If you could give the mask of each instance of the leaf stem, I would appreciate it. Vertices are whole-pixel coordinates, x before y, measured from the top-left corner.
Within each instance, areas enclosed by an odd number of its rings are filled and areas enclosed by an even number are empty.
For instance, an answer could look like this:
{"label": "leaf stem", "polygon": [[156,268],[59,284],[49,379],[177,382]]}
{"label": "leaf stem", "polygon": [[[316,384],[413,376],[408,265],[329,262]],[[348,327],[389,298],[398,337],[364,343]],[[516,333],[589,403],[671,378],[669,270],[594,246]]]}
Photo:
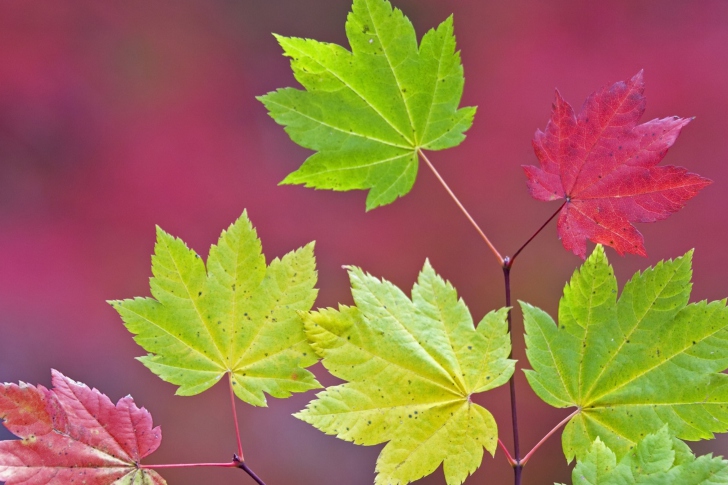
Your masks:
{"label": "leaf stem", "polygon": [[259,485],[266,485],[244,462],[236,453],[231,462],[223,463],[195,463],[167,464],[138,465],[138,469],[153,469],[176,468],[209,467],[239,468],[244,471]]}
{"label": "leaf stem", "polygon": [[231,403],[232,412],[235,425],[235,429],[236,433],[238,451],[236,456],[238,456],[241,462],[244,460],[241,437],[239,427],[237,415],[235,397],[232,380],[232,373],[230,372],[228,373],[229,379],[229,387]]}
{"label": "leaf stem", "polygon": [[456,204],[470,222],[486,243],[494,255],[498,260],[499,265],[504,265],[504,259],[487,237],[483,231],[478,225],[459,200],[421,149],[417,149],[419,154],[434,174],[440,183],[445,189]]}
{"label": "leaf stem", "polygon": [[558,424],[536,444],[531,451],[529,451],[526,455],[520,462],[521,466],[525,466],[535,451],[557,431],[572,419],[576,415],[582,410],[578,408]]}
{"label": "leaf stem", "polygon": [[266,485],[247,465],[244,461],[244,458],[238,420],[237,416],[235,395],[233,386],[232,373],[228,373],[229,379],[229,387],[232,412],[235,424],[236,437],[237,439],[238,453],[233,455],[233,464],[244,471],[260,485]]}
{"label": "leaf stem", "polygon": [[522,251],[551,221],[562,209],[566,203],[565,200],[559,207],[539,229],[518,249],[511,258],[506,257],[505,263],[510,267],[512,266],[515,259]]}
{"label": "leaf stem", "polygon": [[170,464],[164,464],[138,465],[138,468],[143,469],[152,469],[175,468],[180,468],[203,467],[226,467],[230,468],[235,467],[239,467],[238,463],[234,461],[224,463],[192,463]]}
{"label": "leaf stem", "polygon": [[508,461],[511,466],[515,466],[515,461],[510,454],[510,453],[506,447],[500,439],[499,437],[498,440],[498,444],[501,448],[504,453],[505,453],[507,461]]}

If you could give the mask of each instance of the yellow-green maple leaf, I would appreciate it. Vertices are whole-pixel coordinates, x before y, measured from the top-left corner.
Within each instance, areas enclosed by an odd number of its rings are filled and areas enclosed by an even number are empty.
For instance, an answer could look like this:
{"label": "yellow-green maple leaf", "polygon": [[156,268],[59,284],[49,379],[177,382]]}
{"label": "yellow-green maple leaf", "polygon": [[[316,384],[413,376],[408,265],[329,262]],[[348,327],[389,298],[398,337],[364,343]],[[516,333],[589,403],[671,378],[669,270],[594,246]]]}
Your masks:
{"label": "yellow-green maple leaf", "polygon": [[378,459],[376,485],[406,484],[431,473],[442,463],[448,485],[459,484],[481,464],[484,447],[493,455],[497,444],[497,426],[490,412],[471,401],[472,395],[503,385],[513,373],[514,361],[508,359],[510,344],[506,322],[507,308],[486,314],[476,329],[469,311],[452,286],[437,275],[427,262],[412,292],[412,299],[386,280],[379,280],[354,267],[349,270],[356,306],[320,310],[305,317],[306,332],[326,368],[334,375],[349,382],[320,393],[298,417],[328,434],[363,445],[372,445],[388,441]]}
{"label": "yellow-green maple leaf", "polygon": [[275,259],[267,267],[259,238],[244,212],[237,221],[221,234],[218,244],[211,247],[206,267],[200,257],[180,240],[158,228],[150,284],[153,298],[139,298],[111,302],[138,344],[150,353],[138,359],[164,380],[179,386],[178,395],[193,395],[205,391],[228,373],[236,395],[244,401],[261,406],[266,405],[265,392],[275,397],[287,397],[292,393],[322,387],[306,368],[318,360],[305,335],[299,312],[310,310],[317,295],[313,243]]}

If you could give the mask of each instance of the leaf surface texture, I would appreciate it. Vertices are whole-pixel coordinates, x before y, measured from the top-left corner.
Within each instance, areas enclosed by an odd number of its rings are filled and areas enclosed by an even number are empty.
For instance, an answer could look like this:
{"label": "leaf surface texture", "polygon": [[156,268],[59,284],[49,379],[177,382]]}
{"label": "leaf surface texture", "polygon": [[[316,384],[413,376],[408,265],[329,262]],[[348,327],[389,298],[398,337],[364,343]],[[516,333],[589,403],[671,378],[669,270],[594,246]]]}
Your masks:
{"label": "leaf surface texture", "polygon": [[493,455],[497,444],[497,426],[489,411],[471,401],[472,394],[486,391],[506,383],[513,372],[514,362],[508,359],[510,348],[506,319],[507,309],[501,309],[485,316],[476,329],[469,311],[452,286],[437,275],[427,262],[413,289],[411,299],[391,283],[373,277],[356,268],[349,269],[355,306],[340,306],[338,310],[326,309],[310,313],[305,319],[306,332],[330,373],[348,382],[320,393],[298,417],[328,434],[363,445],[373,445],[389,441],[378,458],[376,484],[406,484],[431,473],[442,463],[448,485],[459,484],[480,465],[484,447]]}
{"label": "leaf surface texture", "polygon": [[351,51],[338,45],[307,39],[276,36],[291,64],[295,77],[305,89],[284,88],[260,97],[270,114],[299,145],[317,151],[284,180],[283,184],[304,184],[308,187],[338,190],[369,189],[366,205],[367,210],[390,203],[411,190],[418,170],[418,150],[441,150],[461,143],[475,113],[475,107],[458,109],[464,82],[463,72],[459,54],[455,49],[452,17],[424,35],[419,47],[412,23],[386,0],[355,0],[345,26]]}
{"label": "leaf surface texture", "polygon": [[531,387],[547,403],[556,407],[578,407],[582,411],[567,423],[562,439],[566,459],[583,458],[597,437],[619,457],[623,456],[647,435],[667,424],[676,437],[688,440],[711,439],[714,433],[728,431],[728,375],[722,373],[728,366],[728,313],[724,301],[689,303],[692,252],[674,260],[665,261],[634,276],[625,286],[621,296],[617,299],[617,283],[602,246],[598,246],[567,285],[560,303],[558,327],[547,313],[522,302],[526,332],[527,356],[533,370],[525,371]]}
{"label": "leaf surface texture", "polygon": [[572,485],[728,485],[728,462],[721,458],[715,458],[710,455],[704,455],[696,458],[688,447],[680,441],[670,437],[667,427],[663,427],[658,432],[648,435],[637,444],[634,449],[618,461],[616,455],[598,438],[594,441],[583,459],[578,462],[572,473]]}
{"label": "leaf surface texture", "polygon": [[123,397],[115,406],[103,393],[70,379],[54,370],[52,374],[53,389],[21,383],[17,385],[7,383],[0,385],[0,418],[6,428],[21,439],[0,442],[0,481],[5,481],[6,485],[65,485],[71,483],[81,483],[89,485],[165,485],[165,480],[153,470],[138,468],[139,462],[157,449],[161,441],[161,429],[153,426],[151,414],[143,408],[138,408],[130,396]]}
{"label": "leaf surface texture", "polygon": [[677,211],[711,181],[680,167],[656,166],[663,158],[683,128],[692,120],[675,117],[654,120],[638,125],[645,108],[644,83],[641,71],[630,80],[605,87],[589,96],[578,116],[557,91],[552,116],[545,131],[536,131],[533,145],[541,166],[524,166],[530,194],[538,200],[547,201],[562,199],[566,201],[557,221],[558,234],[565,248],[584,258],[587,240],[613,247],[619,254],[630,253],[646,255],[643,237],[631,223],[659,221]]}
{"label": "leaf surface texture", "polygon": [[140,298],[111,302],[136,340],[149,354],[138,359],[165,381],[178,385],[177,395],[195,395],[209,388],[225,375],[229,375],[236,395],[243,401],[260,406],[266,405],[264,392],[280,398],[321,386],[306,368],[318,360],[306,338],[298,311],[309,311],[316,297],[316,274],[312,243],[266,265],[257,234],[245,213],[223,233],[217,244],[211,247],[206,267],[201,258],[180,240],[158,229],[150,283],[153,298]]}

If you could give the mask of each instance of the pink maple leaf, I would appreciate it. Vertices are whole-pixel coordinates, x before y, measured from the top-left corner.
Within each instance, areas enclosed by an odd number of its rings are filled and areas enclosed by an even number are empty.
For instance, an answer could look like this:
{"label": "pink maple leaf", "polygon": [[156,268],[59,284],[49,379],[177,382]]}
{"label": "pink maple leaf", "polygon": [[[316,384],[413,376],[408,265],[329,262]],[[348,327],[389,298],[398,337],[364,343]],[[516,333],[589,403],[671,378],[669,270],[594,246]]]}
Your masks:
{"label": "pink maple leaf", "polygon": [[157,449],[161,441],[160,427],[153,428],[151,415],[146,409],[137,407],[130,396],[125,396],[115,406],[106,395],[81,383],[77,383],[54,370],[52,374],[53,389],[21,383],[0,385],[0,415],[6,428],[21,439],[0,442],[0,481],[6,481],[6,485],[56,485],[72,483],[82,483],[88,485],[108,485],[124,477],[130,483],[149,485],[165,485],[165,480],[154,471],[139,468],[139,461]]}

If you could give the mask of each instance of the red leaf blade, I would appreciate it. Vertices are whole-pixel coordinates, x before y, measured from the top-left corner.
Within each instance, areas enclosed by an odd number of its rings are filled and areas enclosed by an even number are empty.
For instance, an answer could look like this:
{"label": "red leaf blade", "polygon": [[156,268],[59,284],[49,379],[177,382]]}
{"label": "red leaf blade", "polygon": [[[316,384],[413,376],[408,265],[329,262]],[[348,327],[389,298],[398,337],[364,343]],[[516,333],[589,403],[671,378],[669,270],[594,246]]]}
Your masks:
{"label": "red leaf blade", "polygon": [[677,117],[658,119],[636,125],[645,108],[644,83],[641,71],[628,82],[620,82],[603,88],[588,97],[580,113],[576,115],[570,105],[557,93],[551,118],[544,132],[538,129],[532,142],[541,167],[524,166],[529,192],[534,198],[544,201],[567,199],[557,224],[558,233],[565,248],[584,258],[586,254],[586,240],[611,246],[619,253],[646,254],[642,236],[631,223],[638,222],[656,222],[677,211],[711,181],[679,167],[656,167],[675,141],[681,130],[691,120]]}
{"label": "red leaf blade", "polygon": [[0,385],[0,415],[6,428],[21,439],[0,442],[0,480],[5,480],[8,485],[30,485],[61,484],[78,482],[90,485],[107,485],[123,477],[131,479],[137,476],[135,483],[152,484],[165,484],[164,480],[155,472],[137,468],[139,461],[157,448],[161,441],[160,427],[152,428],[151,415],[143,408],[138,408],[131,397],[122,398],[116,406],[103,394],[53,371],[53,390],[21,383]]}

